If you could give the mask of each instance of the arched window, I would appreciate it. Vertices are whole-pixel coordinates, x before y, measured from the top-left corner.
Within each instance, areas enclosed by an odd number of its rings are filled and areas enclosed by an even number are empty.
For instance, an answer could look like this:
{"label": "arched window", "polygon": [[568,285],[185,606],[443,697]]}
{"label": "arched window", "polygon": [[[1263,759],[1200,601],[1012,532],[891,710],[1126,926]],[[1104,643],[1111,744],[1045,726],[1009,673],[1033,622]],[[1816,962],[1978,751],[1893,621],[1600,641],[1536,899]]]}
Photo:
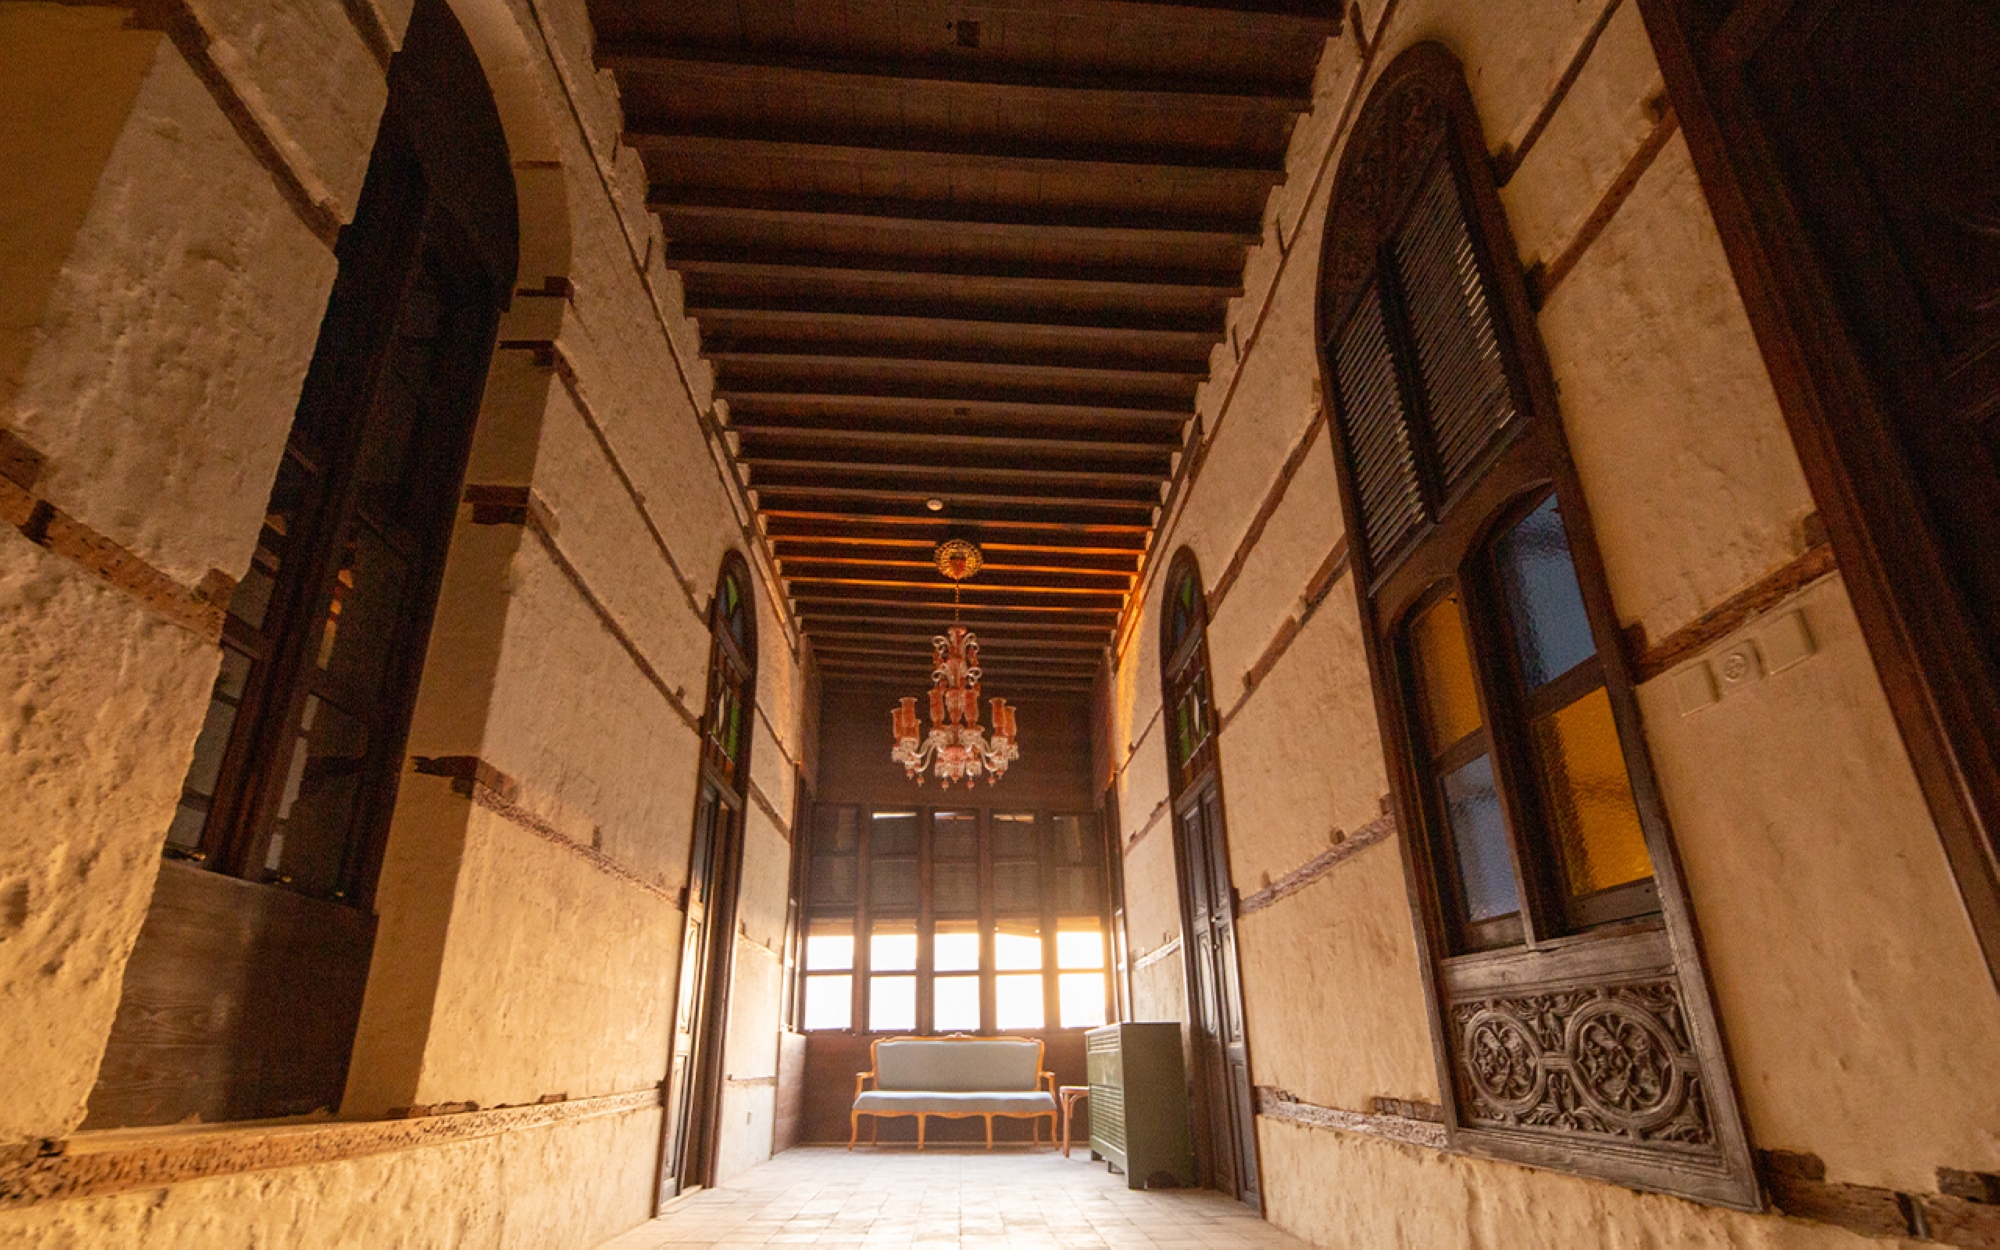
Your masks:
{"label": "arched window", "polygon": [[1446,1069],[1441,1075],[1454,1140],[1483,1152],[1740,1206],[1755,1204],[1755,1184],[1617,634],[1617,626],[1480,130],[1458,63],[1438,45],[1419,45],[1387,68],[1354,126],[1330,206],[1320,308],[1327,378],[1342,444],[1341,476],[1393,784]]}
{"label": "arched window", "polygon": [[1185,550],[1177,557],[1169,576],[1162,621],[1161,661],[1173,788],[1177,795],[1214,764],[1214,712],[1206,643],[1206,601],[1193,553]]}
{"label": "arched window", "polygon": [[[443,0],[419,0],[389,72],[389,96],[353,221],[339,233],[337,275],[249,564],[227,605],[219,675],[171,826],[148,920],[126,969],[123,997],[90,1104],[88,1127],[285,1116],[339,1106],[373,946],[372,896],[404,760],[406,737],[500,312],[512,291],[518,246],[513,177],[497,111],[472,48]],[[199,1030],[160,1001],[208,1001]]]}
{"label": "arched window", "polygon": [[750,716],[754,705],[755,648],[754,613],[750,600],[747,565],[740,554],[731,551],[725,561],[711,607],[711,656],[707,702],[703,719],[705,761],[727,786],[741,794],[745,786],[739,774],[747,752]]}

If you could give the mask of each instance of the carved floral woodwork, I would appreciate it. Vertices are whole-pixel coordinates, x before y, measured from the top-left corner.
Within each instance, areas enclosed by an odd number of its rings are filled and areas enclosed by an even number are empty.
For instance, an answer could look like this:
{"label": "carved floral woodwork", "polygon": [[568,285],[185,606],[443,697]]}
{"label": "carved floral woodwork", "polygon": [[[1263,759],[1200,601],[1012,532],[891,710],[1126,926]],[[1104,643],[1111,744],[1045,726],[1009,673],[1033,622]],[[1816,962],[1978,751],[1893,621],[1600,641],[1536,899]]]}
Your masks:
{"label": "carved floral woodwork", "polygon": [[1707,1148],[1714,1144],[1701,1074],[1676,985],[1669,980],[1568,989],[1458,1002],[1451,1007],[1451,1042],[1463,1120],[1480,1127],[1604,1135],[1636,1142],[1671,1142]]}

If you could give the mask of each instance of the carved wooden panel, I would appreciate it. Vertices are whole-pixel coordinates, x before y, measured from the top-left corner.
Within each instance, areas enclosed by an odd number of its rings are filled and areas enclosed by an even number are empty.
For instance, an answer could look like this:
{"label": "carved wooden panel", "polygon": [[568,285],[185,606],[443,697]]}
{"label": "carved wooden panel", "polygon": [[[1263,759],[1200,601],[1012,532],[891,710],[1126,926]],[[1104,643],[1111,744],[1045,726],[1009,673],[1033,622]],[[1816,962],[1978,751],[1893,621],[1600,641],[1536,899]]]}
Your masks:
{"label": "carved wooden panel", "polygon": [[1544,1131],[1566,1137],[1590,1136],[1712,1147],[1716,1138],[1707,1109],[1700,1063],[1693,1047],[1678,986],[1671,978],[1464,1000],[1451,1005],[1451,1039],[1462,1121],[1473,1126]]}

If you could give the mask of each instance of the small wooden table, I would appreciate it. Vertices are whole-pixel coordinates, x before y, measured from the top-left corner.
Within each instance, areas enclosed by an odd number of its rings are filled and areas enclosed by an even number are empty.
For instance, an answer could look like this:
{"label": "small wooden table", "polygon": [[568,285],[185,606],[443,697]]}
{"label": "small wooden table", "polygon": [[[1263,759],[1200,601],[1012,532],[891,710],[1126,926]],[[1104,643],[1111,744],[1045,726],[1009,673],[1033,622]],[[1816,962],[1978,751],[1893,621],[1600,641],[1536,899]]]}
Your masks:
{"label": "small wooden table", "polygon": [[1089,1095],[1089,1086],[1066,1085],[1059,1087],[1058,1094],[1062,1112],[1062,1153],[1065,1158],[1069,1157],[1071,1144],[1071,1128],[1075,1104]]}

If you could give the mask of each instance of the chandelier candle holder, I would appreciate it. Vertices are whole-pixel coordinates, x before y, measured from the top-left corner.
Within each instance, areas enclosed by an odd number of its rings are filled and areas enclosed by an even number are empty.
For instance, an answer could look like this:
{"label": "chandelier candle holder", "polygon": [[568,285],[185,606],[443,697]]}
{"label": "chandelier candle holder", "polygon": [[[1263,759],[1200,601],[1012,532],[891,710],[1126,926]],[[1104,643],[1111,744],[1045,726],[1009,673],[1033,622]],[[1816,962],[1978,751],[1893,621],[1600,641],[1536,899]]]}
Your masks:
{"label": "chandelier candle holder", "polygon": [[991,699],[993,736],[987,737],[979,716],[982,671],[978,662],[979,643],[975,634],[958,622],[960,584],[983,566],[983,554],[970,542],[953,538],[935,549],[936,566],[954,585],[954,621],[944,634],[934,637],[932,685],[928,693],[931,729],[923,735],[915,697],[904,697],[892,711],[892,756],[921,787],[927,768],[939,778],[944,789],[961,780],[969,786],[984,774],[991,785],[1004,775],[1010,763],[1019,758],[1016,710],[998,697]]}

